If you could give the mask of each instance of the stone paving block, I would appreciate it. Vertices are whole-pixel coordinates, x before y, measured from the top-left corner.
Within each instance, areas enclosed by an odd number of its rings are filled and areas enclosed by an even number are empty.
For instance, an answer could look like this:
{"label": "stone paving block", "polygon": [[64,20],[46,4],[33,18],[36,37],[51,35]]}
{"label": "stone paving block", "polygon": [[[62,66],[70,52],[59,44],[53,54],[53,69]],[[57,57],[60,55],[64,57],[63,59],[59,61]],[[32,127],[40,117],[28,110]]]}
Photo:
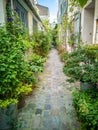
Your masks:
{"label": "stone paving block", "polygon": [[32,118],[32,114],[30,113],[23,113],[19,115],[18,114],[18,119],[21,120],[28,119],[28,120]]}
{"label": "stone paving block", "polygon": [[51,100],[50,99],[46,99],[45,103],[48,104],[46,103],[51,103]]}
{"label": "stone paving block", "polygon": [[37,102],[36,107],[40,109],[44,109],[44,103],[38,103]]}
{"label": "stone paving block", "polygon": [[40,128],[34,128],[36,129],[32,128],[31,130],[40,130]]}
{"label": "stone paving block", "polygon": [[36,113],[36,115],[39,114],[41,115],[42,113],[42,109],[36,109],[35,115]]}
{"label": "stone paving block", "polygon": [[51,98],[51,96],[46,96],[46,100],[50,100]]}
{"label": "stone paving block", "polygon": [[20,128],[17,130],[31,130],[31,128]]}
{"label": "stone paving block", "polygon": [[53,128],[53,125],[51,120],[50,119],[48,120],[49,119],[42,121],[42,127],[47,129],[48,130]]}
{"label": "stone paving block", "polygon": [[49,104],[45,104],[45,110],[50,110],[51,109],[51,105]]}
{"label": "stone paving block", "polygon": [[47,128],[49,126],[49,122],[47,121],[43,121],[42,124],[42,126]]}
{"label": "stone paving block", "polygon": [[58,128],[54,128],[51,130],[60,130]]}
{"label": "stone paving block", "polygon": [[42,128],[37,129],[39,130],[51,130],[53,129],[49,128],[42,127]]}
{"label": "stone paving block", "polygon": [[43,116],[46,117],[50,116],[51,112],[50,114],[50,111],[44,111],[44,112]]}
{"label": "stone paving block", "polygon": [[80,123],[79,122],[75,120],[72,124],[72,125],[74,129],[75,130],[81,130],[79,129]]}
{"label": "stone paving block", "polygon": [[31,127],[31,123],[29,119],[28,121],[18,121],[17,124],[17,128],[30,128]]}
{"label": "stone paving block", "polygon": [[69,124],[69,123],[64,124],[66,123],[62,123],[60,129],[63,130],[72,130]]}
{"label": "stone paving block", "polygon": [[59,116],[52,116],[52,122],[53,128],[59,128],[60,123]]}
{"label": "stone paving block", "polygon": [[51,115],[58,115],[59,116],[60,111],[57,109],[52,109],[51,111]]}
{"label": "stone paving block", "polygon": [[69,122],[70,122],[69,119],[68,115],[65,113],[60,112],[59,117],[60,121],[64,123]]}
{"label": "stone paving block", "polygon": [[34,103],[29,103],[27,107],[28,108],[34,109],[36,106],[36,104]]}
{"label": "stone paving block", "polygon": [[32,121],[32,129],[35,128],[33,129],[39,128],[41,120],[41,117],[37,116],[35,116],[34,121],[33,123]]}
{"label": "stone paving block", "polygon": [[52,104],[51,106],[53,107],[50,109],[54,110],[55,109],[59,109],[61,107],[56,103],[57,104],[53,103]]}

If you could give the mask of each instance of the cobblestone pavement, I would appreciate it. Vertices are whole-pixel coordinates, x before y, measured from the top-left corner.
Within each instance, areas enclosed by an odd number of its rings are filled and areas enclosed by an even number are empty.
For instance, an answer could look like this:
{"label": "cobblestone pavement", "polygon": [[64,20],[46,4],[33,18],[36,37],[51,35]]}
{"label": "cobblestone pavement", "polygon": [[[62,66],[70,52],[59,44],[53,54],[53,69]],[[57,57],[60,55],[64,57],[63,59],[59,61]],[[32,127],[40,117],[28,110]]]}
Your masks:
{"label": "cobblestone pavement", "polygon": [[58,55],[57,51],[54,49],[52,49],[49,55],[49,57],[46,64],[45,65],[45,70],[43,74],[42,73],[39,80],[39,84],[38,86],[34,91],[32,95],[26,99],[26,103],[25,107],[21,109],[18,115],[18,130],[80,130],[79,126],[79,122],[77,120],[75,113],[75,111],[72,105],[72,97],[70,92],[67,88],[66,78],[62,71],[63,64],[61,62]]}

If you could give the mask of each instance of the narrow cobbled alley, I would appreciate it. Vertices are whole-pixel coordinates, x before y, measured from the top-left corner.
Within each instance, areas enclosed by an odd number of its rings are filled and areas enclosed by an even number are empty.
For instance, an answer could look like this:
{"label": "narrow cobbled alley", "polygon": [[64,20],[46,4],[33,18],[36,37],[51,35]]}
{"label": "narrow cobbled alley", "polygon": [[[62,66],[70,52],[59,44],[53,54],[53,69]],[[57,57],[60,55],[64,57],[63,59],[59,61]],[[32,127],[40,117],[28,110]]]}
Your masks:
{"label": "narrow cobbled alley", "polygon": [[18,130],[80,130],[79,126],[79,122],[77,120],[75,113],[75,111],[72,105],[72,96],[70,92],[67,88],[66,78],[62,70],[63,64],[60,60],[57,50],[53,49],[52,49],[48,57],[48,59],[46,63],[45,64],[45,69],[43,73],[39,78],[39,84],[37,88],[36,87],[32,95],[26,99],[26,103],[25,107],[21,109],[18,115]]}

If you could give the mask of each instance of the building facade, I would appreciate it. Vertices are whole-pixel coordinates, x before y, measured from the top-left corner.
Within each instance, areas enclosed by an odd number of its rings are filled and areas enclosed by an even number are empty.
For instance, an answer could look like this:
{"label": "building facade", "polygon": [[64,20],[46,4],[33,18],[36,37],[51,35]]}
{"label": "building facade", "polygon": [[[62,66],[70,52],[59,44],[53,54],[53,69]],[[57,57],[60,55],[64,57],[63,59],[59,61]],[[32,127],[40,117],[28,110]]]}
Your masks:
{"label": "building facade", "polygon": [[39,15],[42,20],[44,19],[49,20],[50,15],[49,8],[45,6],[37,4],[38,5],[36,5],[39,11]]}
{"label": "building facade", "polygon": [[43,24],[41,20],[34,7],[37,2],[37,0],[36,1],[34,0],[0,0],[0,9],[1,13],[0,18],[0,23],[1,25],[5,24],[6,20],[6,5],[7,3],[10,7],[12,11],[13,10],[16,11],[19,17],[21,22],[23,22],[26,28],[28,28],[29,32],[29,34],[31,34],[40,28],[41,29],[43,30],[44,28]]}
{"label": "building facade", "polygon": [[[82,41],[83,43],[88,44],[97,44],[98,42],[98,0],[88,0],[87,4],[82,8],[81,8],[78,6],[74,7],[73,5],[72,9],[73,7],[73,11],[71,11],[71,7],[70,0],[58,0],[58,23],[60,27],[59,36],[60,41],[62,40],[62,36],[65,37],[65,41],[64,41],[65,43],[63,44],[67,45],[67,49],[70,51],[72,51],[69,47],[68,43],[71,38],[71,36],[74,36],[74,42],[77,44]],[[64,31],[66,32],[62,31],[63,30],[62,25],[61,27],[63,21],[61,20],[64,18],[68,18],[68,21],[69,19],[71,25],[73,26],[72,29],[73,27],[73,32],[71,32],[71,28],[68,28],[68,29]],[[65,6],[63,6],[63,2],[65,2]],[[61,33],[63,32],[63,34]]]}

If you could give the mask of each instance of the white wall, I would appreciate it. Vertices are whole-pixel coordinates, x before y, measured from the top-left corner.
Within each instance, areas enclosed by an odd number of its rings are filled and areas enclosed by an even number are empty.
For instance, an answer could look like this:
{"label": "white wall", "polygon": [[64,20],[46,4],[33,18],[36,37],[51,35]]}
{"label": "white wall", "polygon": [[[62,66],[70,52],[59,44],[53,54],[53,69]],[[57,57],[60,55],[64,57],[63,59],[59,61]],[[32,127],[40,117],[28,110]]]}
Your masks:
{"label": "white wall", "polygon": [[29,34],[32,34],[33,32],[33,14],[30,12],[28,12],[28,22]]}
{"label": "white wall", "polygon": [[5,24],[5,0],[0,0],[0,25]]}
{"label": "white wall", "polygon": [[82,13],[82,17],[80,18],[82,18],[81,23],[81,37],[83,42],[86,43],[90,44],[93,43],[93,31],[94,17],[94,9],[93,8],[89,8],[87,9],[83,9]]}

